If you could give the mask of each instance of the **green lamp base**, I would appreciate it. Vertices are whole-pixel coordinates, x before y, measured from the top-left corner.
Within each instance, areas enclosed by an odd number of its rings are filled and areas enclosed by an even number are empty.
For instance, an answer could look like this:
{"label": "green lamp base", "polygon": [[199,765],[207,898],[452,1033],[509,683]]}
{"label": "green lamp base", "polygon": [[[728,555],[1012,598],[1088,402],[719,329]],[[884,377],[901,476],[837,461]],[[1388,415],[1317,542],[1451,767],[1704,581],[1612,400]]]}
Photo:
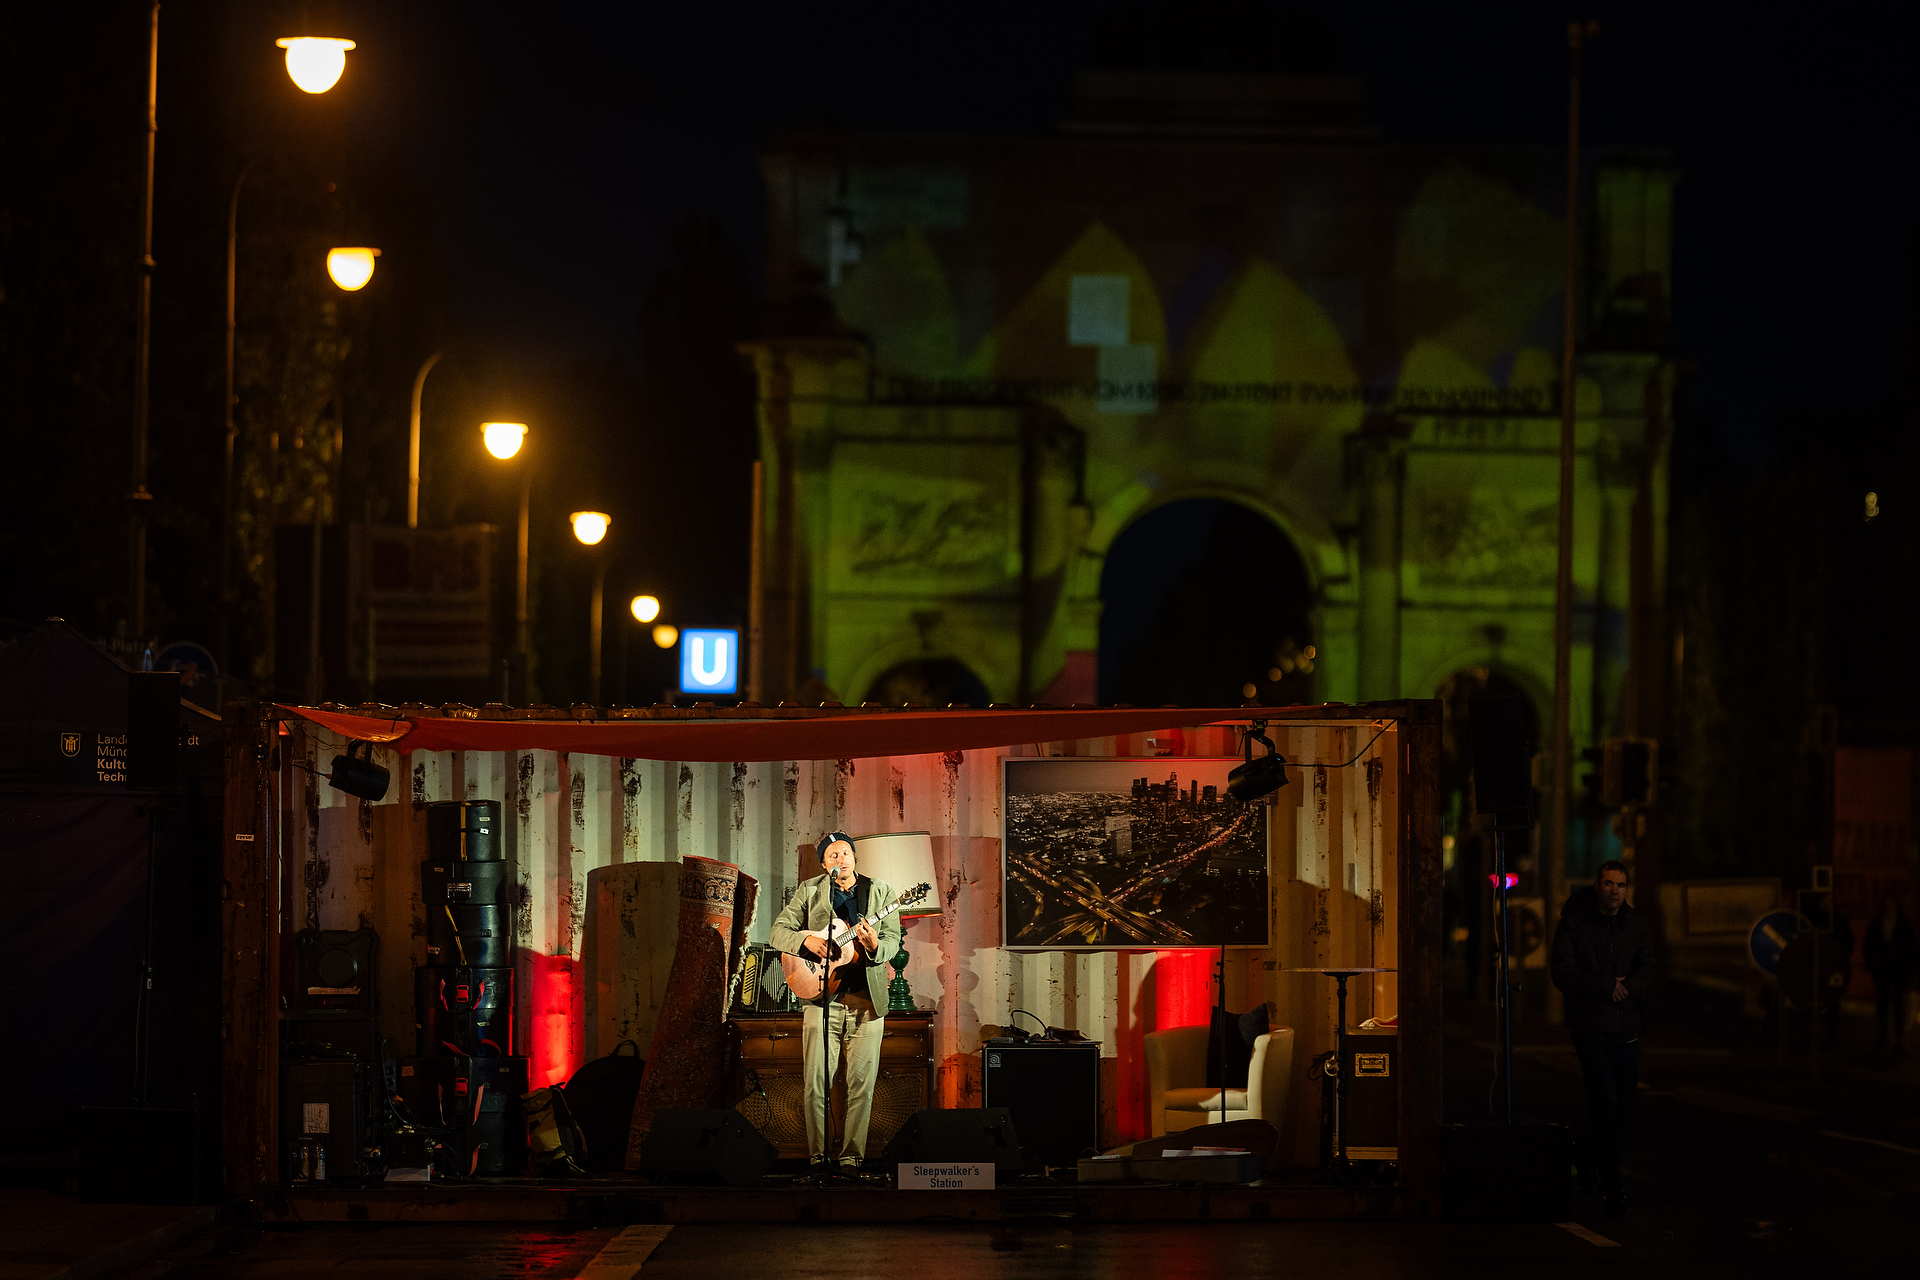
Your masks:
{"label": "green lamp base", "polygon": [[904,976],[904,971],[909,961],[909,955],[905,946],[903,933],[899,950],[888,962],[895,974],[888,987],[888,1012],[913,1012],[917,1011],[910,984]]}

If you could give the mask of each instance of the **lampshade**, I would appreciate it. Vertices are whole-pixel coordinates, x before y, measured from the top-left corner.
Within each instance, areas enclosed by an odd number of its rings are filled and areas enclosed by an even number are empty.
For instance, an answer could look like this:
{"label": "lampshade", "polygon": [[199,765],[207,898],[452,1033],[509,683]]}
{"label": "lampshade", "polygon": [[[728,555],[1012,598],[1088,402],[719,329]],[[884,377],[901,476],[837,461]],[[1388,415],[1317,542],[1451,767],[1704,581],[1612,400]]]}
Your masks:
{"label": "lampshade", "polygon": [[898,893],[922,883],[934,886],[934,890],[912,906],[903,908],[900,914],[903,919],[938,916],[942,909],[929,832],[911,831],[853,836],[858,869],[869,876],[885,881]]}

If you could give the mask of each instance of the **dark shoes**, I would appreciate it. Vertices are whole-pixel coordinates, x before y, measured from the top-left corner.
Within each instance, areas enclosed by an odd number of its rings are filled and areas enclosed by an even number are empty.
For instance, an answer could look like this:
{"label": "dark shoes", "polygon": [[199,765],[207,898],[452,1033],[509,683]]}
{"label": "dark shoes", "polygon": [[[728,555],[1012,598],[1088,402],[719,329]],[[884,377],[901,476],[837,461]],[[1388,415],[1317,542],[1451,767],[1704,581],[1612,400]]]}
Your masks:
{"label": "dark shoes", "polygon": [[1574,1174],[1576,1186],[1588,1197],[1598,1197],[1603,1193],[1598,1172],[1591,1163],[1582,1156],[1576,1155],[1574,1162]]}

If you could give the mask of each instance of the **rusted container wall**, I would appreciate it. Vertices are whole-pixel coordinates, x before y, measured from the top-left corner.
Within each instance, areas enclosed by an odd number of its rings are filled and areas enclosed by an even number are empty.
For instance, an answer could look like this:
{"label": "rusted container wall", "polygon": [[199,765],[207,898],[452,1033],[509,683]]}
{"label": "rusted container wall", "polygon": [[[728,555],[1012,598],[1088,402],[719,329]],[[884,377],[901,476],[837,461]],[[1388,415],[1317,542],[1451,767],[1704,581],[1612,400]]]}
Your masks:
{"label": "rusted container wall", "polygon": [[[943,1107],[978,1105],[980,1026],[1009,1024],[1016,1008],[1103,1042],[1105,1139],[1115,1143],[1147,1134],[1144,1033],[1208,1017],[1213,953],[1184,951],[1011,952],[1001,946],[1001,758],[1011,755],[1208,757],[1239,754],[1237,730],[1213,727],[985,751],[839,761],[716,763],[633,760],[549,752],[401,754],[375,749],[396,780],[384,801],[368,804],[331,789],[317,774],[345,744],[315,724],[293,721],[282,768],[283,929],[372,927],[380,933],[379,982],[384,1029],[400,1054],[413,1046],[411,968],[427,962],[418,865],[426,858],[424,804],[453,798],[500,799],[521,899],[516,915],[516,1043],[533,1061],[534,1084],[566,1079],[584,1058],[585,975],[581,964],[589,872],[598,866],[698,855],[736,863],[762,887],[750,938],[762,942],[788,891],[814,870],[811,845],[823,831],[929,830],[945,913],[909,926],[907,976],[921,1006],[935,1011],[936,1097]],[[1299,1164],[1315,1161],[1317,1095],[1307,1084],[1308,1060],[1332,1046],[1335,1003],[1330,979],[1285,971],[1304,966],[1395,966],[1401,736],[1391,724],[1323,721],[1271,727],[1290,768],[1270,819],[1271,946],[1229,953],[1228,1004],[1237,1011],[1271,1000],[1276,1021],[1296,1028],[1296,1069],[1287,1139]],[[1392,974],[1351,984],[1349,1021],[1396,1011]]]}

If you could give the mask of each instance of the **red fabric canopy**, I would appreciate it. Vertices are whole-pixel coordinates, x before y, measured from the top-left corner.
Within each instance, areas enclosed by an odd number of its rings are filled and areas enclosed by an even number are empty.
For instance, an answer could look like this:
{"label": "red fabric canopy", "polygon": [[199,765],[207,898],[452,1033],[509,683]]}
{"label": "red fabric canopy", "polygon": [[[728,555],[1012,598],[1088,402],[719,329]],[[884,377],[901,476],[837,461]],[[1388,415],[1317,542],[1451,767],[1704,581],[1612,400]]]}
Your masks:
{"label": "red fabric canopy", "polygon": [[931,753],[1115,736],[1166,728],[1262,718],[1283,719],[1300,708],[1211,708],[911,711],[855,713],[796,719],[766,718],[686,721],[477,720],[458,718],[385,718],[288,706],[281,708],[349,737],[393,745],[402,751],[501,751],[538,749],[633,758],[715,762],[840,759]]}

